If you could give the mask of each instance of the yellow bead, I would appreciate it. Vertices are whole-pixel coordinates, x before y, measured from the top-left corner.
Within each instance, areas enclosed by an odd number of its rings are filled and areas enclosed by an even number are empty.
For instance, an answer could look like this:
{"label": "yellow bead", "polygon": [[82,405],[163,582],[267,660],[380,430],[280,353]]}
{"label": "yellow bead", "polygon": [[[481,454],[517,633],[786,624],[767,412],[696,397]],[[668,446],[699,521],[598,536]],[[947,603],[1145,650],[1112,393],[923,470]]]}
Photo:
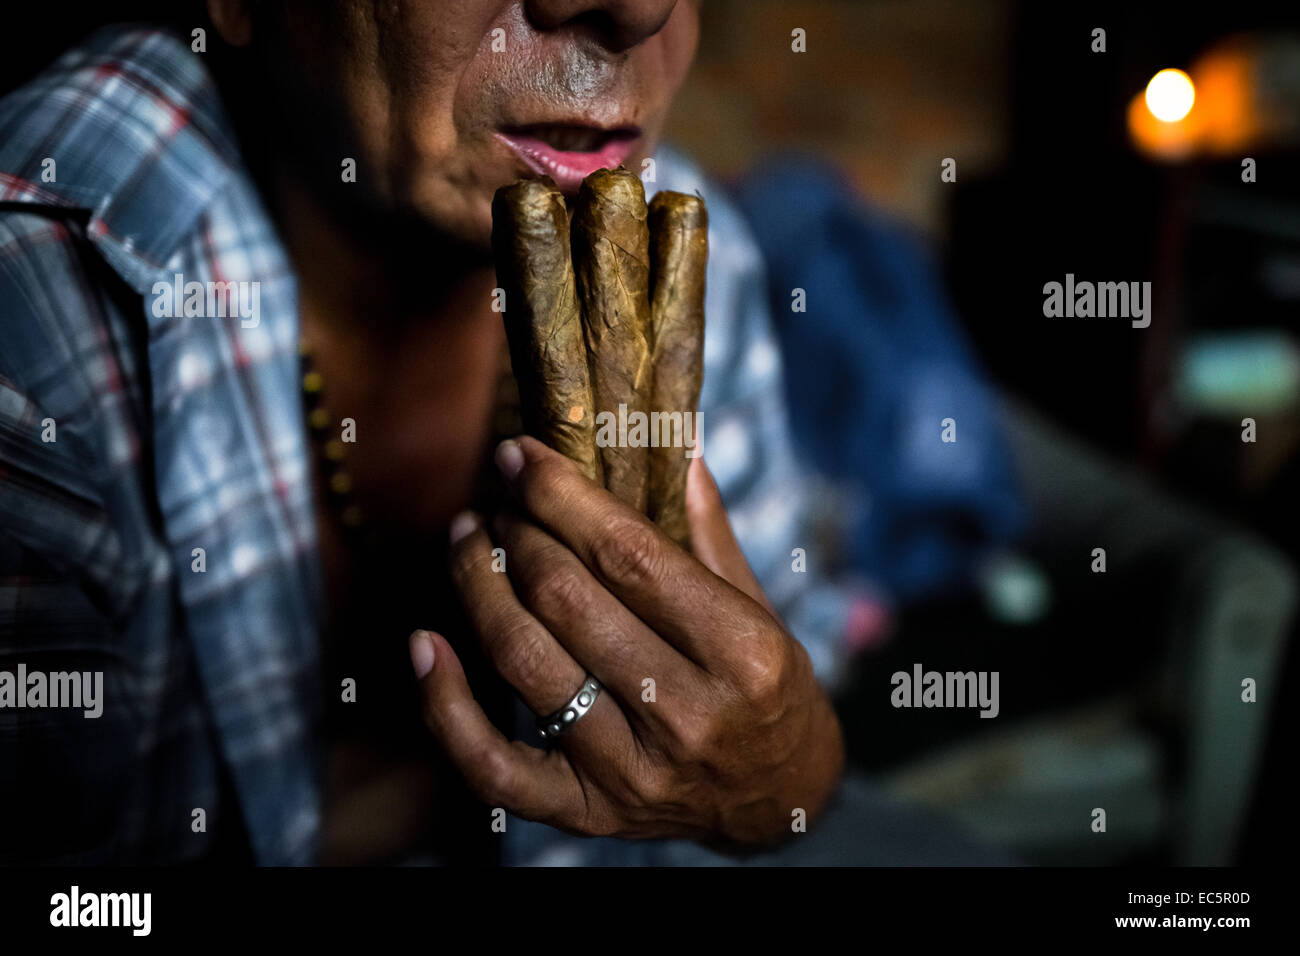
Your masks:
{"label": "yellow bead", "polygon": [[309,424],[313,429],[322,430],[329,427],[331,420],[328,410],[324,408],[318,408],[311,411],[309,415]]}
{"label": "yellow bead", "polygon": [[344,495],[349,493],[352,488],[352,482],[349,474],[343,471],[339,471],[332,476],[330,480],[331,489],[337,494]]}
{"label": "yellow bead", "polygon": [[302,385],[305,392],[312,393],[316,393],[320,392],[323,386],[323,379],[319,372],[313,371],[309,371],[303,376]]}

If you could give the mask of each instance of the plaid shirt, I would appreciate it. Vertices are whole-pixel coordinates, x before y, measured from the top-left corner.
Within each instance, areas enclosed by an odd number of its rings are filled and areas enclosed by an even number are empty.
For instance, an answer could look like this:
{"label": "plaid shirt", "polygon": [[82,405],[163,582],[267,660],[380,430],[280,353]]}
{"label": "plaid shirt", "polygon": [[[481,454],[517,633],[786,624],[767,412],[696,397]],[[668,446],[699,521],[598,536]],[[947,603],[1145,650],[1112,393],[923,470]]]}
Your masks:
{"label": "plaid shirt", "polygon": [[[257,863],[302,864],[313,861],[322,821],[318,614],[320,583],[307,442],[298,386],[298,302],[292,266],[239,156],[231,126],[201,57],[169,32],[121,27],[100,32],[0,104],[0,667],[104,672],[104,716],[88,721],[79,710],[0,710],[0,812],[10,824],[0,842],[0,859],[57,862],[173,862],[208,858],[227,824],[241,820]],[[791,549],[800,546],[804,494],[785,432],[779,352],[770,331],[760,257],[736,211],[684,158],[664,149],[657,158],[658,185],[708,196],[711,217],[703,410],[709,459],[746,555],[824,678],[833,672],[846,606],[836,591],[791,570]],[[260,320],[165,317],[149,306],[153,284],[181,273],[187,281],[260,283]],[[512,820],[506,859],[521,863],[572,845],[572,862],[637,856],[623,841],[581,841]]]}

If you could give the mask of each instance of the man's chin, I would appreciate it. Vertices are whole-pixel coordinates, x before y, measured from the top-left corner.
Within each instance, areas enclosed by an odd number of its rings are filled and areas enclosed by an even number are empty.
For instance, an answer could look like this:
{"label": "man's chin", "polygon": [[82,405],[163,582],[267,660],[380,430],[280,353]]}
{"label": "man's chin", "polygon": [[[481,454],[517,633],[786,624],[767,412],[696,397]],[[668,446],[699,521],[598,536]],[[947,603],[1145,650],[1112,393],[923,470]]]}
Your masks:
{"label": "man's chin", "polygon": [[472,260],[486,260],[491,258],[491,204],[493,192],[481,187],[450,191],[445,186],[411,198],[399,218],[405,220],[407,227],[416,229],[423,233],[424,242],[454,248],[455,252]]}

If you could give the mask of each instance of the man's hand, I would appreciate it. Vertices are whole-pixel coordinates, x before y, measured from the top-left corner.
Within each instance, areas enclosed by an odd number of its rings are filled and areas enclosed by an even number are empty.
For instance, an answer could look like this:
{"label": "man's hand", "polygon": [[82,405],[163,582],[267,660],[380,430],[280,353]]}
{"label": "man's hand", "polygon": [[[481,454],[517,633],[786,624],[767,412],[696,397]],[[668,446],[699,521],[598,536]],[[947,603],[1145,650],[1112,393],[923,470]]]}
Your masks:
{"label": "man's hand", "polygon": [[[569,701],[590,672],[605,687],[592,709],[548,751],[503,738],[473,699],[460,662],[446,639],[422,630],[412,636],[412,656],[423,692],[426,723],[480,798],[519,815],[580,834],[632,837],[687,837],[722,846],[753,846],[789,833],[793,810],[803,809],[811,819],[828,799],[843,768],[841,728],[814,675],[807,654],[774,617],[732,534],[716,487],[700,459],[692,463],[687,492],[694,556],[676,545],[647,519],[581,475],[567,459],[532,438],[502,443],[496,458],[523,516],[499,515],[490,531],[466,514],[452,524],[452,571],[472,624],[496,668],[536,714],[549,714]],[[508,573],[493,571],[493,547],[504,547]]]}

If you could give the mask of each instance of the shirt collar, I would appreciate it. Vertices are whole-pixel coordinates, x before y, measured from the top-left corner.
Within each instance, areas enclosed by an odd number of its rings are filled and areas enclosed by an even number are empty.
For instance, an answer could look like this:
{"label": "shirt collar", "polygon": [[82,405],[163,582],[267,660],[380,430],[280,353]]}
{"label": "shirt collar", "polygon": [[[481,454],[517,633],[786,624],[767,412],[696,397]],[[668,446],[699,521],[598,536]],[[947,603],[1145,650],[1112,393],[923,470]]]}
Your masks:
{"label": "shirt collar", "polygon": [[137,291],[146,291],[194,227],[199,217],[241,164],[214,81],[201,59],[178,35],[164,29],[116,25],[100,31],[79,47],[68,52],[31,82],[0,101],[0,200],[86,213],[86,235],[113,268]]}

